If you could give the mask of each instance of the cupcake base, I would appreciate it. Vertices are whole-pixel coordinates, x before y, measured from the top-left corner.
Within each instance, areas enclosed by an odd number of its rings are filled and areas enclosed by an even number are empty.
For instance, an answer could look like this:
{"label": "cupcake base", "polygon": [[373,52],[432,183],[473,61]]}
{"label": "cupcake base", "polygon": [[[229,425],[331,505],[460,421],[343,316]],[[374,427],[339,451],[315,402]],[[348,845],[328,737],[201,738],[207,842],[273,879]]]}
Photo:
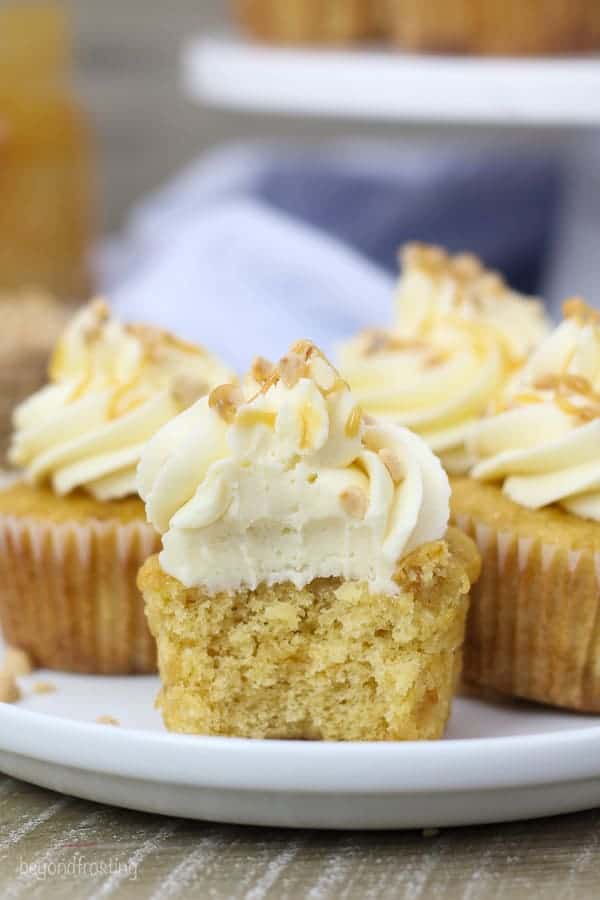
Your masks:
{"label": "cupcake base", "polygon": [[464,679],[511,695],[561,707],[588,712],[600,712],[600,524],[580,519],[558,509],[536,511],[523,509],[504,496],[498,487],[458,478],[452,480],[453,494],[452,501],[453,519],[477,544],[483,560],[482,575],[472,591],[464,653]]}
{"label": "cupcake base", "polygon": [[[159,540],[151,526],[132,515],[142,507],[135,508],[131,501],[114,507],[123,511],[121,518],[67,518],[84,508],[91,513],[90,498],[58,498],[54,508],[52,494],[22,485],[1,493],[0,507],[35,508],[35,515],[13,514],[0,510],[0,624],[5,642],[27,652],[36,666],[74,672],[106,674],[148,673],[156,671],[156,648],[145,622],[142,599],[136,586],[136,575],[144,560],[159,548]],[[102,514],[107,516],[113,510],[109,504]],[[47,507],[45,516],[40,512],[44,502]]]}
{"label": "cupcake base", "polygon": [[139,583],[144,594],[150,627],[157,640],[162,687],[159,702],[168,729],[180,732],[264,738],[347,740],[403,740],[440,738],[446,725],[460,665],[470,577],[475,577],[478,564],[474,546],[461,535],[451,536],[452,551],[444,541],[424,546],[403,560],[398,572],[399,596],[371,595],[364,584],[336,579],[318,579],[301,589],[285,584],[211,596],[198,589],[187,589],[178,581],[162,572],[157,556],[149,559],[140,572]]}

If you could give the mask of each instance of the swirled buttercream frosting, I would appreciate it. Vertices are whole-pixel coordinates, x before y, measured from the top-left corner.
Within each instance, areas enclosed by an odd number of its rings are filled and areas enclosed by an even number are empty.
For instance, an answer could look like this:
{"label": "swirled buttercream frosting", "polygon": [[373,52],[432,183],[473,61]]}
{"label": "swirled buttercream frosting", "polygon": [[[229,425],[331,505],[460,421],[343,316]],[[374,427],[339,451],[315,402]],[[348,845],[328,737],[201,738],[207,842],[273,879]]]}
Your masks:
{"label": "swirled buttercream frosting", "polygon": [[322,354],[311,342],[299,342],[272,368],[263,359],[254,366],[251,380],[258,388],[251,397],[232,384],[220,386],[160,430],[144,449],[138,472],[138,485],[150,521],[163,536],[161,568],[189,587],[198,585],[213,593],[289,581],[299,588],[319,577],[340,577],[367,582],[372,591],[397,593],[394,575],[399,559],[418,546],[444,537],[449,513],[449,483],[438,460],[420,438],[400,426],[366,419],[347,385]]}
{"label": "swirled buttercream frosting", "polygon": [[55,348],[50,364],[48,384],[16,408],[13,420],[14,429],[9,454],[10,461],[23,469],[27,480],[34,484],[50,483],[55,492],[62,495],[80,487],[101,501],[136,493],[136,470],[143,445],[162,426],[218,383],[229,377],[228,370],[203,349],[180,340],[167,332],[141,325],[124,325],[111,316],[108,306],[101,301],[93,301],[72,319]]}
{"label": "swirled buttercream frosting", "polygon": [[453,474],[466,473],[471,463],[466,447],[468,431],[503,389],[518,368],[549,330],[542,305],[511,290],[498,274],[485,269],[473,255],[463,254],[452,257],[439,248],[413,244],[406,247],[402,254],[402,274],[397,291],[395,322],[391,330],[367,330],[341,346],[339,356],[340,369],[365,410],[382,419],[396,421],[418,432],[441,458],[446,469]]}
{"label": "swirled buttercream frosting", "polygon": [[515,502],[527,508],[539,509],[555,503],[578,516],[600,521],[600,314],[574,298],[565,304],[563,321],[530,358],[498,412],[481,421],[471,433],[470,448],[478,462],[470,474],[476,479],[500,483],[504,493]]}

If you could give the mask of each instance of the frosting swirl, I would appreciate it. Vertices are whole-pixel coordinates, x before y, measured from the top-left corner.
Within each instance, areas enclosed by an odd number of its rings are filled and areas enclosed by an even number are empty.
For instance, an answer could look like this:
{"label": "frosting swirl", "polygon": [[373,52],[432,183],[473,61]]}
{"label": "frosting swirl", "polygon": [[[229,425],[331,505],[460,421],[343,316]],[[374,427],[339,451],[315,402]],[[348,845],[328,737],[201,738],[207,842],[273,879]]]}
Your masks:
{"label": "frosting swirl", "polygon": [[440,464],[421,439],[397,425],[366,422],[346,383],[313,344],[299,341],[274,369],[255,367],[254,378],[265,379],[257,393],[246,400],[237,387],[223,384],[160,430],[144,450],[138,473],[138,489],[146,504],[148,518],[163,536],[162,569],[188,586],[200,585],[213,593],[289,581],[300,587],[319,577],[337,576],[367,582],[373,591],[398,592],[393,578],[398,559],[419,545],[442,538],[448,522],[449,484]]}
{"label": "frosting swirl", "polygon": [[32,483],[50,482],[55,493],[64,494],[81,487],[101,501],[136,493],[135,474],[143,444],[163,425],[228,375],[228,370],[203,349],[186,343],[163,331],[139,325],[124,325],[110,317],[109,307],[101,301],[94,301],[72,319],[55,348],[50,365],[50,383],[17,407],[13,418],[14,430],[9,455],[10,462],[24,468],[26,479]]}
{"label": "frosting swirl", "polygon": [[479,423],[471,435],[470,448],[478,461],[471,474],[475,478],[485,481],[502,481],[502,491],[516,503],[534,510],[557,503],[575,515],[600,521],[600,315],[575,298],[564,305],[565,319],[531,357],[513,386],[500,411]]}
{"label": "frosting swirl", "polygon": [[541,303],[512,292],[497,273],[485,270],[474,256],[467,254],[450,257],[439,248],[410,244],[402,253],[403,268],[396,299],[396,319],[393,329],[364,332],[340,347],[340,368],[364,408],[379,418],[396,421],[418,432],[441,458],[446,469],[453,474],[465,473],[472,463],[466,447],[467,434],[531,351],[547,333],[548,327]]}

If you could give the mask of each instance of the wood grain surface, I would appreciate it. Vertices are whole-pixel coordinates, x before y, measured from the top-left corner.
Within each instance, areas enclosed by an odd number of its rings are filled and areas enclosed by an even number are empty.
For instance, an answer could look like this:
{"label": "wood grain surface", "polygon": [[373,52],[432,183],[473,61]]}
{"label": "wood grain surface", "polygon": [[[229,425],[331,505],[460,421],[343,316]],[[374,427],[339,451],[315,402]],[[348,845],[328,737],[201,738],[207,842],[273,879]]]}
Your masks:
{"label": "wood grain surface", "polygon": [[505,825],[447,829],[434,833],[420,831],[356,833],[281,830],[204,824],[131,812],[68,798],[0,776],[0,897],[74,900],[108,898],[213,898],[217,900],[330,900],[392,900],[539,900],[595,900],[600,894],[600,811]]}

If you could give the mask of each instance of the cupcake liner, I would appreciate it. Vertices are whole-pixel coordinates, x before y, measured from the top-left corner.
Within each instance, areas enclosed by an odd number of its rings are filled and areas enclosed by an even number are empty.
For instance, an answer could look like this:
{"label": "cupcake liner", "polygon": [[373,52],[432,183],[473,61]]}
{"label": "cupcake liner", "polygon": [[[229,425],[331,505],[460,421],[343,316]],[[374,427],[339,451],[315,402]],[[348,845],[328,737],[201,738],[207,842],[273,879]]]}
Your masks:
{"label": "cupcake liner", "polygon": [[570,551],[558,546],[496,530],[466,513],[454,517],[456,524],[474,539],[482,555],[483,565],[481,577],[472,590],[464,653],[463,675],[466,680],[506,693],[541,702],[588,712],[600,712],[600,554],[587,550]]}
{"label": "cupcake liner", "polygon": [[32,518],[1,515],[0,520],[0,623],[5,641],[27,651],[38,666],[69,671],[110,674],[155,672],[156,668],[155,645],[146,624],[141,596],[136,586],[137,572],[147,557],[159,549],[159,538],[146,522],[99,521],[55,523]]}
{"label": "cupcake liner", "polygon": [[451,53],[515,54],[562,53],[590,50],[598,46],[597,24],[600,12],[589,9],[593,4],[570,0],[506,0],[502,3],[477,0],[433,0],[427,4],[419,0],[387,0],[392,37],[400,45],[412,49]]}
{"label": "cupcake liner", "polygon": [[381,20],[384,0],[329,0],[328,4],[319,0],[288,0],[284,3],[279,0],[237,0],[237,11],[240,21],[250,34],[259,39],[279,43],[301,43],[306,42],[345,43],[370,37],[377,31]]}

